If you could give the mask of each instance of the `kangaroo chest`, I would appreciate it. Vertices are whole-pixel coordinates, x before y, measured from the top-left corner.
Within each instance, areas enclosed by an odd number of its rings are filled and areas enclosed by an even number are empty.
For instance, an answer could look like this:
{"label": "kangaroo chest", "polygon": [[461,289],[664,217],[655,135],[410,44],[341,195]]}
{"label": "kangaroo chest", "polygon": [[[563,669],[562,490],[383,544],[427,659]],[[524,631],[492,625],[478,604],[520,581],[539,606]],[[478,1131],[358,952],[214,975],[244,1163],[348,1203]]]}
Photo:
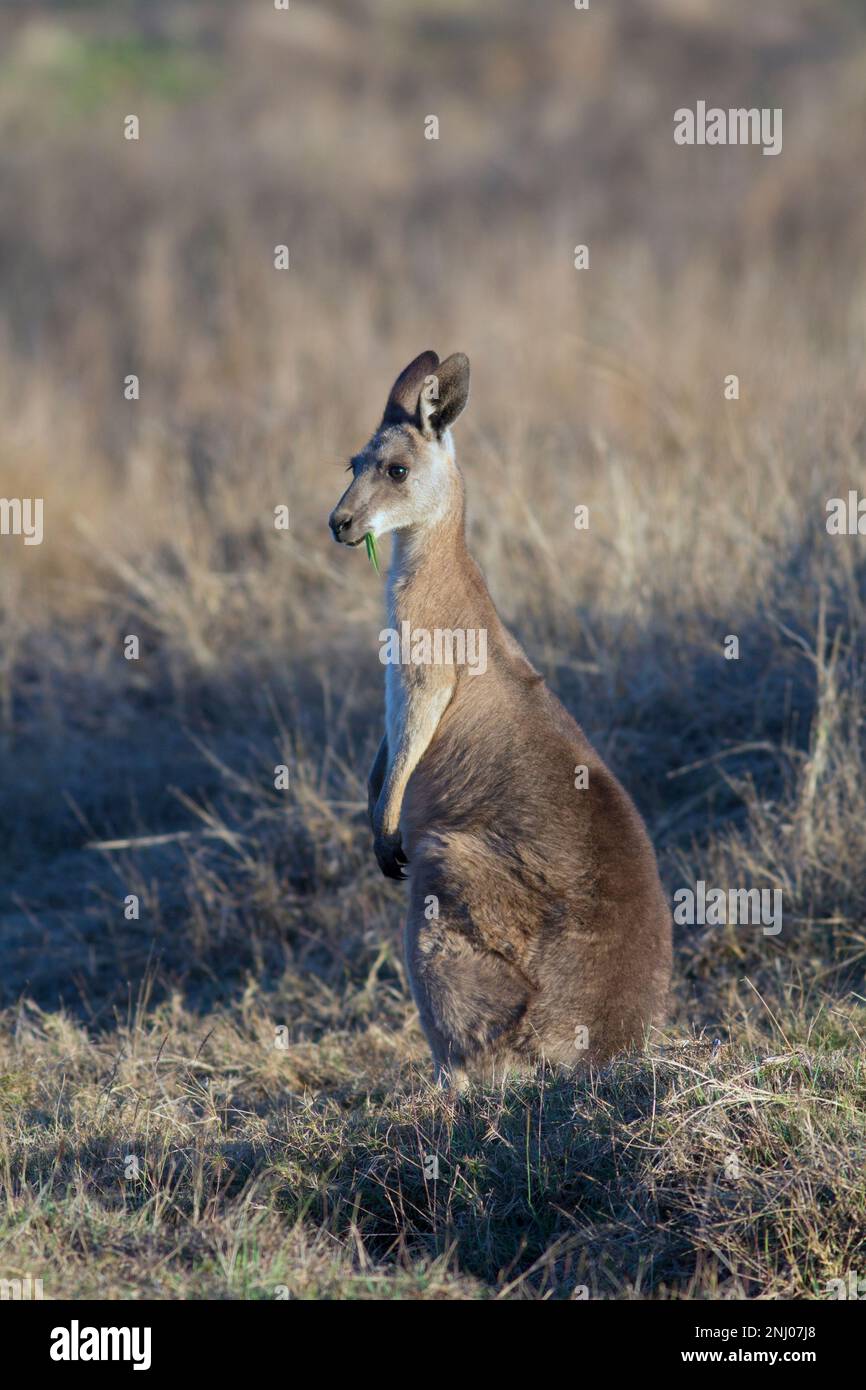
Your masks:
{"label": "kangaroo chest", "polygon": [[385,667],[385,722],[388,745],[388,767],[392,765],[397,749],[399,748],[405,725],[407,697],[399,666],[390,664]]}
{"label": "kangaroo chest", "polygon": [[454,620],[442,627],[434,625],[436,618],[461,612],[452,594],[433,593],[436,583],[405,569],[399,549],[396,563],[389,574],[388,627],[380,638],[380,658],[385,668],[385,722],[388,747],[388,766],[390,770],[401,747],[422,740],[426,748],[452,695],[461,668],[467,667],[472,675],[486,670],[486,630],[468,632]]}
{"label": "kangaroo chest", "polygon": [[[407,692],[401,665],[390,659],[385,663],[385,727],[388,745],[388,768],[392,765],[403,736],[406,724]],[[395,571],[389,574],[387,617],[389,634],[399,632],[401,618],[399,598],[402,587],[400,571],[395,565]]]}

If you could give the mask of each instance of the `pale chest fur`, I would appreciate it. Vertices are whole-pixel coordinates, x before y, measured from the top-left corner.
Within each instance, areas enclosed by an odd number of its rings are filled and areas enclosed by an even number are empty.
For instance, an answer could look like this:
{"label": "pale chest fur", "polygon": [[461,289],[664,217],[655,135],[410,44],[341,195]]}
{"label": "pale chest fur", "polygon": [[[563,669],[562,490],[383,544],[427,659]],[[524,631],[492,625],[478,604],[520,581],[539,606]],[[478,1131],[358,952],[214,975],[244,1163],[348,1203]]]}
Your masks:
{"label": "pale chest fur", "polygon": [[392,764],[396,751],[400,745],[405,727],[406,719],[407,691],[402,676],[402,667],[388,664],[385,668],[385,724],[388,746],[388,767]]}
{"label": "pale chest fur", "polygon": [[[385,724],[388,746],[388,764],[389,770],[401,746],[412,740],[420,728],[443,709],[454,677],[452,672],[422,664],[402,661],[385,665]],[[405,651],[404,635],[407,628],[412,633],[430,624],[431,604],[424,592],[425,585],[412,570],[412,553],[398,539],[395,543],[395,561],[389,574],[387,600],[387,623],[391,631],[399,635],[401,654]]]}
{"label": "pale chest fur", "polygon": [[[388,768],[391,766],[404,734],[406,725],[407,691],[405,680],[405,670],[402,665],[388,664],[385,668],[385,729],[388,746]],[[401,619],[401,595],[405,586],[399,563],[393,566],[388,578],[387,605],[387,624],[392,631],[399,632]],[[397,557],[397,544],[395,540],[395,560]]]}

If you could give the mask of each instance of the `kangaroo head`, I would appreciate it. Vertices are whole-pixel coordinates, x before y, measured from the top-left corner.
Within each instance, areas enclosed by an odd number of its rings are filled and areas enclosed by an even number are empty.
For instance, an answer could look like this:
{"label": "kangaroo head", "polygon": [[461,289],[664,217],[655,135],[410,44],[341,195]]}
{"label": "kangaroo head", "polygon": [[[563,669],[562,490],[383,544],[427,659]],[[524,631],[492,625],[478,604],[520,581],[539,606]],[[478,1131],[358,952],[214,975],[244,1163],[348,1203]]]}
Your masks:
{"label": "kangaroo head", "polygon": [[463,353],[454,353],[440,364],[436,353],[427,350],[411,362],[397,378],[388,398],[381,424],[365,447],[349,462],[354,478],[328,519],[334,538],[340,543],[357,546],[369,532],[377,538],[390,532],[426,526],[440,521],[463,493],[449,428],[466,405],[469,391],[469,360]]}

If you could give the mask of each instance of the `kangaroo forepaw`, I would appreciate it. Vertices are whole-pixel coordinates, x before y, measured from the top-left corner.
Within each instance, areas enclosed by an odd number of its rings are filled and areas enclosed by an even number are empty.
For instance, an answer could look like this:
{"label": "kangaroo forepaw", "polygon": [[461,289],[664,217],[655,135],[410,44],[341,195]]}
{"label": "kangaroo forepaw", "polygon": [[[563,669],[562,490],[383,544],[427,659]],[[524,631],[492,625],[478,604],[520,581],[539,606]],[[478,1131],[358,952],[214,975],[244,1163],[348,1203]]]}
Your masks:
{"label": "kangaroo forepaw", "polygon": [[378,864],[384,876],[398,880],[403,880],[408,876],[403,872],[403,868],[408,862],[402,848],[401,836],[399,831],[392,835],[380,834],[374,838],[374,850]]}

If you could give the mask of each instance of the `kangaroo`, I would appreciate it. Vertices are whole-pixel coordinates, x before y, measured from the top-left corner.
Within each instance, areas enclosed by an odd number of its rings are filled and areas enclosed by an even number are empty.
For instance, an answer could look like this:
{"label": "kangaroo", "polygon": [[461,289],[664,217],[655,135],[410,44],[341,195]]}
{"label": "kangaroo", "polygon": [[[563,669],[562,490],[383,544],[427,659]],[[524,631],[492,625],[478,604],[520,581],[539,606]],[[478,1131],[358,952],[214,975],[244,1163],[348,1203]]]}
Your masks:
{"label": "kangaroo", "polygon": [[[385,674],[385,731],[368,780],[369,812],[377,864],[389,878],[410,877],[404,951],[411,987],[440,1084],[462,1088],[469,1080],[529,1069],[542,1059],[571,1068],[602,1064],[618,1051],[643,1045],[648,1028],[662,1018],[671,972],[671,919],[648,834],[633,802],[503,624],[465,540],[465,485],[456,461],[451,427],[469,400],[469,358],[457,352],[443,361],[427,350],[403,369],[390,392],[379,428],[349,465],[354,478],[328,519],[335,541],[349,546],[394,533],[387,592],[390,633],[410,637],[401,659],[388,659]],[[486,662],[454,661],[454,634],[484,634]],[[431,632],[453,641],[438,661]]]}

